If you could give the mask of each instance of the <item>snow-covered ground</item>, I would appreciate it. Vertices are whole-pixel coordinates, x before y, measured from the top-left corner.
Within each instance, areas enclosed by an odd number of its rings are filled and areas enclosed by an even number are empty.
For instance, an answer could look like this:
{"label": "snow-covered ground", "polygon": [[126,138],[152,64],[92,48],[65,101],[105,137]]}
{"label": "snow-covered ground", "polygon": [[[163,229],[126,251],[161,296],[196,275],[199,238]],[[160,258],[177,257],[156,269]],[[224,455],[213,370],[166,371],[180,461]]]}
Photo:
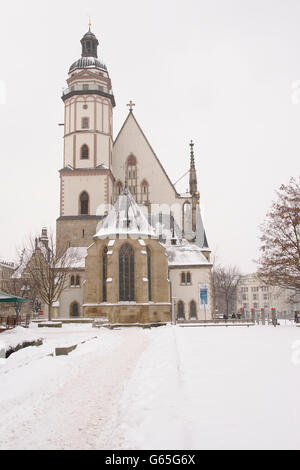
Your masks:
{"label": "snow-covered ground", "polygon": [[[65,325],[60,329],[31,327],[25,334],[45,338],[41,347],[28,347],[13,354],[0,365],[0,449],[227,449],[251,448],[300,449],[300,328],[287,324],[276,328],[270,326],[197,328],[167,326],[149,330],[126,328],[116,330],[94,329],[89,325]],[[57,346],[67,346],[87,340],[67,356],[49,356]],[[0,342],[8,342],[8,332],[0,334]]]}

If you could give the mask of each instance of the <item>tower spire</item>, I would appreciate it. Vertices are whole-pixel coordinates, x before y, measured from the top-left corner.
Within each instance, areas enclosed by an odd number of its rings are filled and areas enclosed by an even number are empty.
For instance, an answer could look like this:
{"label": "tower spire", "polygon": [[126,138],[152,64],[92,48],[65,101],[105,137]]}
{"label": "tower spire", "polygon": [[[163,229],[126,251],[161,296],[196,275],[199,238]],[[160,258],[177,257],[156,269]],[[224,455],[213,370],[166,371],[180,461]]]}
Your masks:
{"label": "tower spire", "polygon": [[197,178],[195,165],[194,152],[194,143],[191,139],[189,146],[190,144],[190,176],[189,180],[190,190],[191,195],[193,196],[197,193],[198,195],[197,184]]}
{"label": "tower spire", "polygon": [[197,226],[197,206],[199,202],[199,194],[197,186],[197,177],[195,165],[194,150],[194,143],[191,139],[189,146],[190,144],[190,172],[189,181],[190,193],[192,197],[192,229],[196,234]]}

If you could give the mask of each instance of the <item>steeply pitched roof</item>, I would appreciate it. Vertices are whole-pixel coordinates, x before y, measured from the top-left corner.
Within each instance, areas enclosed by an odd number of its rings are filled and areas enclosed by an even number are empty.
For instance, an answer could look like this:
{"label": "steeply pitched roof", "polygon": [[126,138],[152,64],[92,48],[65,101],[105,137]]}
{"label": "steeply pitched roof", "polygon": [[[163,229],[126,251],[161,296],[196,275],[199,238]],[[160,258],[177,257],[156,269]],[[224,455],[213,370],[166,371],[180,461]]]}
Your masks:
{"label": "steeply pitched roof", "polygon": [[201,248],[204,249],[209,248],[206,234],[201,214],[199,204],[197,208],[196,223],[196,245]]}
{"label": "steeply pitched roof", "polygon": [[150,237],[157,238],[155,231],[148,222],[146,217],[138,206],[127,187],[122,195],[120,195],[114,206],[102,223],[101,227],[95,235],[94,238],[102,238],[111,237],[117,235],[121,235],[127,237]]}
{"label": "steeply pitched roof", "polygon": [[132,110],[130,111],[129,111],[128,115],[121,128],[115,140],[114,141],[114,145],[115,145],[119,138],[122,132],[130,118],[132,118],[146,142],[161,168],[169,182],[175,193],[177,197],[181,197],[180,196],[170,179],[159,159],[157,156],[148,140],[139,124],[136,119]]}

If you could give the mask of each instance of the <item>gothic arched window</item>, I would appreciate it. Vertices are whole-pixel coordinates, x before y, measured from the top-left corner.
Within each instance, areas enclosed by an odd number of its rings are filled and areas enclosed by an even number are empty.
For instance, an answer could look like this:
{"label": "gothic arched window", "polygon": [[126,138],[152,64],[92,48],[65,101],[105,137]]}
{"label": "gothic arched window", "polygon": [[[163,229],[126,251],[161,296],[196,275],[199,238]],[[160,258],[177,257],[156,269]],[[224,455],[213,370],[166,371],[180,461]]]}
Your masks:
{"label": "gothic arched window", "polygon": [[182,272],[181,275],[181,284],[185,284],[186,282],[186,277],[185,272]]}
{"label": "gothic arched window", "polygon": [[144,179],[141,184],[141,202],[148,201],[149,199],[149,186],[148,182]]}
{"label": "gothic arched window", "polygon": [[136,196],[137,190],[136,191],[137,183],[137,162],[136,157],[132,154],[131,153],[127,159],[126,177],[128,186],[133,196]]}
{"label": "gothic arched window", "polygon": [[85,144],[83,145],[82,145],[80,154],[80,158],[83,159],[89,159],[89,149],[87,145]]}
{"label": "gothic arched window", "polygon": [[80,198],[80,215],[88,215],[89,213],[89,197],[88,195],[85,191],[81,193]]}
{"label": "gothic arched window", "polygon": [[190,303],[190,319],[197,319],[197,312],[196,303],[193,299]]}
{"label": "gothic arched window", "polygon": [[79,306],[78,302],[74,301],[70,306],[70,316],[73,317],[78,317],[79,315]]}
{"label": "gothic arched window", "polygon": [[105,247],[102,253],[102,301],[105,302],[107,301],[107,258],[107,251],[108,251],[107,247]]}
{"label": "gothic arched window", "polygon": [[76,277],[76,287],[80,287],[80,277],[78,274]]}
{"label": "gothic arched window", "polygon": [[180,319],[184,319],[185,315],[184,317],[184,303],[180,300],[179,302],[178,300],[177,307],[177,318]]}
{"label": "gothic arched window", "polygon": [[149,247],[146,248],[147,254],[147,269],[148,287],[148,300],[151,301],[152,301],[152,287],[151,282],[152,284],[151,273],[151,252],[149,248]]}
{"label": "gothic arched window", "polygon": [[189,202],[185,202],[183,205],[183,228],[186,235],[192,231],[192,207],[190,203]]}
{"label": "gothic arched window", "polygon": [[188,272],[186,274],[186,282],[187,284],[191,284],[191,274],[192,273]]}
{"label": "gothic arched window", "polygon": [[124,243],[121,248],[119,254],[119,301],[134,301],[134,253],[132,247],[128,243]]}
{"label": "gothic arched window", "polygon": [[75,286],[75,277],[73,274],[70,279],[70,285],[71,287]]}

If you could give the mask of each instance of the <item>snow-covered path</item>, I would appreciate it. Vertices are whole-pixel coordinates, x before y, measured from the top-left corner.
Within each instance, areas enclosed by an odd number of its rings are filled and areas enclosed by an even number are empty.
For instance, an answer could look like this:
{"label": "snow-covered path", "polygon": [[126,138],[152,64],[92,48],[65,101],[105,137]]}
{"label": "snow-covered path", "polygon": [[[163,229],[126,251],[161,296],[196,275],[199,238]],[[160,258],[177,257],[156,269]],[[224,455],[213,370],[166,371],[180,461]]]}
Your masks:
{"label": "snow-covered path", "polygon": [[[26,348],[13,354],[0,368],[0,449],[248,449],[300,449],[300,328],[290,325],[278,327],[185,328],[168,326],[149,330],[134,328],[115,330],[96,330],[86,326],[65,326],[59,331],[42,331],[46,338],[43,346]],[[55,346],[71,344],[88,339],[67,357],[49,357]]]}
{"label": "snow-covered path", "polygon": [[[91,340],[80,347],[67,357],[47,357],[17,369],[1,377],[1,391],[11,388],[13,399],[9,398],[1,402],[0,433],[0,449],[93,449],[106,447],[106,442],[111,440],[111,434],[115,427],[117,405],[127,379],[132,372],[140,356],[147,344],[147,336],[140,330],[138,336],[135,330],[127,329],[123,331],[101,331],[99,338]],[[15,397],[14,387],[20,387],[20,393]],[[24,349],[16,354],[26,353]],[[22,379],[26,382],[24,389]],[[31,387],[25,387],[29,382]]]}

